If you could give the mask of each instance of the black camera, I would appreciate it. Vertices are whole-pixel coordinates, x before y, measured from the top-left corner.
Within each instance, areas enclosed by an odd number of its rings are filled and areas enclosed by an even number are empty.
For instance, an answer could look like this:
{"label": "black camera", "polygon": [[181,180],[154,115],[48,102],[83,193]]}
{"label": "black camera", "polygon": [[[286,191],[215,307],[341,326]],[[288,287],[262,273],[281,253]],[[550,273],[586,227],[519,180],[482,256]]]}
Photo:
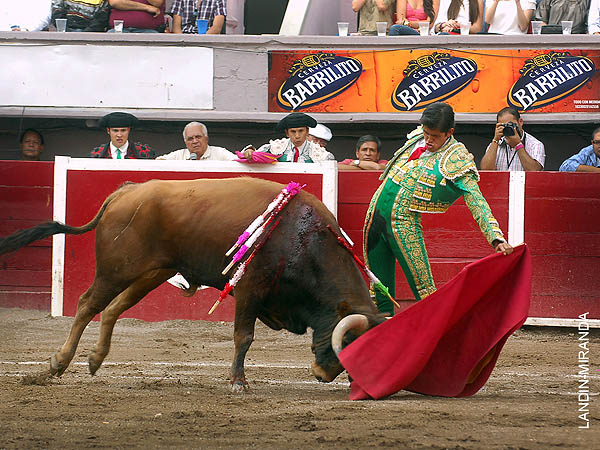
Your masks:
{"label": "black camera", "polygon": [[504,125],[503,132],[503,136],[507,137],[514,136],[516,131],[516,133],[520,136],[520,131],[517,124],[514,122],[509,122],[505,124]]}

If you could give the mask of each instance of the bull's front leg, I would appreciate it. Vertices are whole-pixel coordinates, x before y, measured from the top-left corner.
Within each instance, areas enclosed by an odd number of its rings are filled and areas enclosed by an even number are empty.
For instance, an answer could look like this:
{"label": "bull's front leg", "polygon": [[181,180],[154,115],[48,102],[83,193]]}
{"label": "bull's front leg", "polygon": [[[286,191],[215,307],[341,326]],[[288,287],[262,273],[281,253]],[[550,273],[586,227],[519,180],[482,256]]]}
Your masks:
{"label": "bull's front leg", "polygon": [[232,392],[237,393],[248,391],[249,386],[245,378],[244,366],[246,353],[253,342],[256,316],[248,312],[245,308],[241,308],[238,302],[236,306],[234,329],[234,356],[231,371],[231,376],[230,380],[232,388]]}

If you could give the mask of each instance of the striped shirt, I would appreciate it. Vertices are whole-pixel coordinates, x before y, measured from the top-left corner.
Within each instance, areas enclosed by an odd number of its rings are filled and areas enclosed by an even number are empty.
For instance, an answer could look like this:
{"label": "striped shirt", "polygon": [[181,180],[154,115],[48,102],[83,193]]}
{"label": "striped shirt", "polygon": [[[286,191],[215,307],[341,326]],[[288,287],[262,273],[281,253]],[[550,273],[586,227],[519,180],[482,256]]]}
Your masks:
{"label": "striped shirt", "polygon": [[[496,159],[496,170],[501,171],[525,171],[516,150],[510,147],[504,138],[499,140]],[[531,135],[524,131],[524,133],[522,141],[525,147],[525,150],[531,158],[539,162],[543,170],[545,162],[545,151],[544,144]],[[490,145],[485,152],[489,151]]]}
{"label": "striped shirt", "polygon": [[220,15],[226,16],[225,0],[199,0],[175,0],[170,10],[170,14],[180,16],[182,20],[181,28],[183,33],[190,34],[196,34],[198,30],[196,24],[196,19],[203,19],[209,21],[208,27],[212,26],[214,17]]}

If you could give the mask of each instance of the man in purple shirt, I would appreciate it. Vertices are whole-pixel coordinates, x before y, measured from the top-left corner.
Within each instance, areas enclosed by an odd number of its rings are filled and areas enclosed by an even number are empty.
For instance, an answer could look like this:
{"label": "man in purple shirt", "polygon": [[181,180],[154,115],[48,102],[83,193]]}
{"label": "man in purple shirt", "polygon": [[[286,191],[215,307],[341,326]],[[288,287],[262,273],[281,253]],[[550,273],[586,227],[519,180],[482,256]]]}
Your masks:
{"label": "man in purple shirt", "polygon": [[562,163],[559,170],[563,172],[600,172],[600,126],[592,132],[592,144],[582,149],[575,155],[569,158]]}
{"label": "man in purple shirt", "polygon": [[173,16],[173,33],[197,34],[198,30],[196,24],[196,20],[201,19],[208,20],[208,28],[205,34],[220,34],[223,28],[225,22],[226,12],[225,0],[175,0],[171,8],[170,12]]}

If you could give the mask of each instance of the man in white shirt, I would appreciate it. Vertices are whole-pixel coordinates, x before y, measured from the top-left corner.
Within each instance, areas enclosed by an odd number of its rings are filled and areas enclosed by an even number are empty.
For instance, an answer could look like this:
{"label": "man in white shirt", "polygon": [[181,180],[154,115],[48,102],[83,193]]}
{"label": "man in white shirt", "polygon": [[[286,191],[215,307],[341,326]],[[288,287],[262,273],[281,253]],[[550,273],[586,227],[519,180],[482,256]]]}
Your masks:
{"label": "man in white shirt", "polygon": [[20,1],[4,1],[0,10],[0,31],[41,31],[47,29],[50,22],[51,14],[51,0],[22,0]]}
{"label": "man in white shirt", "polygon": [[543,171],[545,160],[545,151],[544,144],[530,134],[523,131],[523,120],[517,110],[512,107],[505,107],[497,113],[497,123],[492,141],[488,146],[485,154],[481,162],[481,170],[512,171]]}
{"label": "man in white shirt", "polygon": [[235,154],[222,147],[208,145],[208,135],[207,128],[204,124],[197,122],[190,122],[185,127],[183,131],[183,136],[186,148],[174,151],[156,158],[158,160],[207,160],[232,161],[237,158]]}

